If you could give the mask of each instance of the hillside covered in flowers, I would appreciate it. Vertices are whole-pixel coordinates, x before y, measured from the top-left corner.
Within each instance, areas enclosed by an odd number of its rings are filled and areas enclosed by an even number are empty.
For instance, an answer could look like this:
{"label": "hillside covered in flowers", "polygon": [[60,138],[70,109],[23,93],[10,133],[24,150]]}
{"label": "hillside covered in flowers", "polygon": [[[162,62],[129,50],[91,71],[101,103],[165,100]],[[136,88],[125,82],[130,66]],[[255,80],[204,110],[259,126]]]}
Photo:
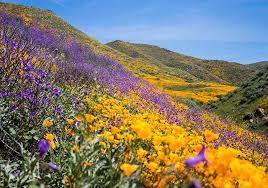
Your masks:
{"label": "hillside covered in flowers", "polygon": [[268,184],[267,163],[268,151],[267,147],[268,143],[267,137],[254,133],[217,116],[210,112],[197,109],[178,102],[161,90],[131,73],[120,60],[116,61],[110,53],[105,52],[109,47],[102,49],[98,49],[98,42],[93,40],[87,45],[81,43],[76,37],[56,26],[50,27],[24,14],[18,14],[16,10],[24,10],[29,8],[12,5],[1,4],[0,19],[0,129],[0,187],[27,187],[31,186],[60,187],[202,187],[264,187]]}

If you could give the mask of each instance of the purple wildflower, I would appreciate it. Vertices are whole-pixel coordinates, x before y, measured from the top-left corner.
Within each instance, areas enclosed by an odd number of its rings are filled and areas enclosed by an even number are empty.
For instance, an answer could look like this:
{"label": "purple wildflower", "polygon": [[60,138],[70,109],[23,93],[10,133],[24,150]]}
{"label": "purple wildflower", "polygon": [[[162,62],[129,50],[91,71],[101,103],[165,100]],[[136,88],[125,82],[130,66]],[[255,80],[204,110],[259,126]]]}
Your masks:
{"label": "purple wildflower", "polygon": [[17,108],[17,106],[16,105],[12,105],[10,108],[11,111],[15,111]]}
{"label": "purple wildflower", "polygon": [[48,163],[48,168],[52,170],[53,171],[59,171],[59,167],[53,163],[49,162],[51,163]]}
{"label": "purple wildflower", "polygon": [[28,91],[24,91],[23,96],[24,99],[26,100],[30,100],[32,98],[30,92]]}
{"label": "purple wildflower", "polygon": [[46,139],[41,139],[38,144],[39,148],[39,157],[42,158],[43,158],[43,157],[47,152],[48,151],[50,146],[48,141],[44,140]]}
{"label": "purple wildflower", "polygon": [[24,68],[24,70],[28,72],[34,69],[34,65],[30,64],[26,64]]}
{"label": "purple wildflower", "polygon": [[30,113],[30,118],[33,119],[35,118],[38,113],[38,110],[36,110],[31,112]]}
{"label": "purple wildflower", "polygon": [[57,88],[53,88],[52,93],[54,95],[58,95],[62,92]]}
{"label": "purple wildflower", "polygon": [[208,163],[208,161],[205,155],[205,146],[203,145],[198,155],[197,156],[186,159],[186,163],[185,161],[187,168],[190,168],[201,162],[205,162]]}
{"label": "purple wildflower", "polygon": [[22,97],[22,93],[20,92],[19,91],[16,95],[16,99],[20,99]]}
{"label": "purple wildflower", "polygon": [[3,91],[5,92],[2,92],[0,96],[4,98],[6,98],[10,96],[10,93],[7,91]]}
{"label": "purple wildflower", "polygon": [[41,69],[38,69],[37,71],[37,75],[41,77],[44,77],[44,79],[47,75],[47,73]]}
{"label": "purple wildflower", "polygon": [[48,81],[45,85],[45,89],[47,89],[51,87],[51,83],[49,82]]}
{"label": "purple wildflower", "polygon": [[63,109],[61,107],[57,106],[55,109],[55,112],[59,114],[62,114],[63,113]]}
{"label": "purple wildflower", "polygon": [[39,106],[40,105],[40,101],[38,100],[34,100],[33,103],[34,106]]}

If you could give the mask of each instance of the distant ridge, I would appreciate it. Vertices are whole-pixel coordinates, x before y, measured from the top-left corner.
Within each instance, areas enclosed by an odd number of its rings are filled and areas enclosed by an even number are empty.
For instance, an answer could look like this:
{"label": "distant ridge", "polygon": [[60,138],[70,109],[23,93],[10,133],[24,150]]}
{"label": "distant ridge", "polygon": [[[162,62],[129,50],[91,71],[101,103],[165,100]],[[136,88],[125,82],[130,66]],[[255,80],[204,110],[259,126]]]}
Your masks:
{"label": "distant ridge", "polygon": [[234,85],[240,85],[245,81],[251,78],[255,75],[264,67],[268,66],[268,62],[264,62],[256,64],[245,65],[233,62],[229,62],[220,60],[206,60],[185,55],[168,50],[154,45],[145,44],[141,44],[131,43],[118,40],[106,44],[123,53],[124,53],[133,58],[143,59],[144,61],[165,69],[168,71],[171,69],[176,72],[187,72],[188,80],[198,80],[214,82],[225,84]]}

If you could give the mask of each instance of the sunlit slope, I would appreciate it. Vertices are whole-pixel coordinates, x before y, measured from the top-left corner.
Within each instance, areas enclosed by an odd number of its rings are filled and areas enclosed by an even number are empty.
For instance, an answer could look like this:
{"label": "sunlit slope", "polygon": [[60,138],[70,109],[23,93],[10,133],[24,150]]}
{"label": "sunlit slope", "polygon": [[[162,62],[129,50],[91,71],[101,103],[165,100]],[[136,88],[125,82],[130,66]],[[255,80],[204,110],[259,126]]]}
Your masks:
{"label": "sunlit slope", "polygon": [[128,43],[121,41],[115,41],[107,44],[118,50],[127,54],[132,57],[139,58],[145,58],[149,59],[153,61],[157,64],[162,64],[167,66],[170,68],[180,69],[186,71],[197,78],[203,81],[210,81],[214,82],[234,85],[238,85],[248,78],[244,76],[246,74],[250,77],[254,76],[258,70],[250,66],[244,65],[238,63],[230,62],[219,60],[206,60],[193,57],[173,52],[169,50],[152,45],[144,44],[140,44]]}
{"label": "sunlit slope", "polygon": [[143,44],[136,44],[120,41],[116,41],[106,44],[112,47],[131,57],[144,62],[147,64],[154,65],[160,68],[165,74],[157,74],[152,72],[142,73],[139,76],[153,84],[159,86],[165,90],[170,94],[174,96],[185,98],[190,98],[205,102],[212,100],[217,100],[218,96],[227,94],[231,90],[235,89],[235,87],[227,85],[234,85],[225,80],[221,78],[216,74],[212,74],[211,71],[206,69],[201,66],[195,64],[194,62],[202,62],[203,60],[196,58],[180,54],[155,46]]}
{"label": "sunlit slope", "polygon": [[155,65],[168,72],[172,72],[189,82],[196,81],[207,81],[221,83],[228,83],[220,78],[212,74],[208,71],[203,68],[192,63],[196,61],[200,61],[200,59],[179,54],[170,51],[156,46],[144,44],[136,44],[120,41],[113,41],[115,42],[108,43],[108,45],[126,54],[131,57],[144,60],[145,61]]}
{"label": "sunlit slope", "polygon": [[[94,53],[107,55],[123,64],[129,71],[138,77],[143,79],[167,91],[168,93],[181,98],[190,98],[205,102],[212,100],[216,100],[219,95],[223,95],[234,89],[235,87],[225,86],[228,82],[200,66],[194,65],[191,61],[201,61],[200,59],[179,55],[167,51],[166,53],[171,53],[170,60],[171,65],[167,63],[163,63],[164,60],[158,57],[153,57],[149,49],[144,53],[142,53],[138,50],[134,49],[134,55],[130,52],[126,53],[126,50],[116,49],[110,47],[99,42],[93,38],[78,30],[50,11],[36,8],[10,4],[0,3],[1,10],[5,10],[21,17],[30,24],[32,19],[37,20],[39,24],[46,28],[54,29],[59,31],[74,39],[78,42],[90,48]],[[182,63],[173,65],[173,61],[177,60],[178,57]],[[125,49],[133,50],[127,46]],[[184,58],[188,61],[183,61]]]}
{"label": "sunlit slope", "polygon": [[[208,83],[198,83],[201,81],[208,81],[208,80],[219,83],[224,83],[224,81],[204,70],[203,68],[195,66],[187,66],[183,69],[179,69],[162,63],[161,61],[157,62],[153,59],[147,56],[146,58],[140,57],[136,57],[127,53],[122,53],[106,45],[102,44],[93,38],[78,30],[50,11],[36,8],[17,5],[0,3],[1,10],[6,10],[22,17],[27,21],[31,23],[31,19],[38,20],[39,24],[40,24],[47,28],[53,28],[73,38],[80,43],[88,47],[96,53],[107,55],[118,61],[126,67],[131,72],[135,75],[149,82],[166,90],[173,95],[186,98],[192,98],[206,102],[210,100],[216,100],[218,95],[225,94],[234,88],[230,87],[226,87],[223,85],[216,85],[217,89],[215,92],[214,87],[210,87]],[[175,87],[183,85],[185,86],[189,85],[189,81],[191,85],[202,85],[204,87],[193,90],[194,86],[187,90],[179,90],[169,89],[166,87]],[[188,69],[192,69],[196,74],[191,73]],[[199,71],[202,75],[198,75]]]}
{"label": "sunlit slope", "polygon": [[[74,39],[78,42],[85,46],[90,48],[94,53],[107,55],[115,59],[125,66],[128,69],[134,73],[134,70],[130,67],[134,65],[141,66],[142,64],[134,59],[123,54],[118,51],[113,49],[108,46],[103,44],[98,41],[75,28],[66,22],[61,18],[52,12],[48,10],[43,10],[38,8],[12,4],[2,3],[0,1],[0,9],[16,15],[20,17],[24,18],[25,21],[31,22],[31,20],[38,20],[38,24],[42,25],[45,28],[54,29]],[[154,72],[156,67],[151,67],[148,65],[143,65],[144,69],[152,69]]]}

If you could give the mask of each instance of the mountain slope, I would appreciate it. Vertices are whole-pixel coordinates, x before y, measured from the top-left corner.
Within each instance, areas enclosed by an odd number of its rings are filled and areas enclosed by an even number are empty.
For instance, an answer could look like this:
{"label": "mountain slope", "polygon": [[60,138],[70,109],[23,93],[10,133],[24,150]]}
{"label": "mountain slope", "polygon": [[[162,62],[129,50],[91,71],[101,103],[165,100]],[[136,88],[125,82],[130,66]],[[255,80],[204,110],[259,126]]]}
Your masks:
{"label": "mountain slope", "polygon": [[262,62],[258,62],[251,64],[249,64],[250,67],[255,69],[258,70],[265,70],[268,66],[268,61],[260,61]]}
{"label": "mountain slope", "polygon": [[194,61],[199,61],[199,59],[182,55],[181,54],[177,54],[168,50],[156,46],[144,44],[134,44],[127,42],[119,41],[115,41],[107,44],[108,45],[124,53],[133,58],[141,59],[146,62],[149,62],[156,65],[160,67],[168,72],[173,72],[178,74],[184,79],[188,81],[208,81],[220,83],[228,83],[199,66],[190,63]]}
{"label": "mountain slope", "polygon": [[6,11],[15,15],[21,17],[29,22],[32,20],[36,20],[42,27],[50,29],[54,29],[72,38],[81,44],[91,49],[94,53],[107,55],[117,60],[124,65],[130,70],[130,65],[139,64],[135,60],[123,54],[118,51],[113,49],[108,46],[103,44],[98,41],[75,28],[66,22],[61,18],[52,12],[48,10],[43,10],[38,8],[12,4],[6,3],[0,3],[0,9]]}
{"label": "mountain slope", "polygon": [[157,68],[161,71],[151,71],[140,69],[140,73],[138,76],[148,81],[153,84],[158,86],[164,89],[168,93],[173,96],[180,98],[186,98],[195,99],[199,101],[206,102],[213,100],[217,100],[218,96],[223,95],[236,88],[225,84],[228,82],[215,75],[210,73],[210,70],[206,70],[206,69],[191,62],[203,61],[196,58],[175,53],[165,49],[150,45],[140,44],[134,44],[126,42],[120,41],[115,41],[107,44],[117,50],[143,63],[143,65],[149,65]]}
{"label": "mountain slope", "polygon": [[[0,9],[13,13],[31,23],[31,19],[39,21],[37,22],[45,28],[54,29],[59,31],[74,39],[79,43],[91,49],[94,53],[106,55],[116,60],[123,65],[132,73],[136,76],[145,80],[156,86],[162,88],[170,94],[176,97],[195,99],[203,102],[207,102],[211,100],[217,100],[219,95],[224,95],[236,88],[235,87],[226,85],[228,82],[224,78],[210,72],[214,72],[207,65],[201,66],[203,60],[175,53],[155,46],[145,45],[135,45],[128,43],[123,43],[123,50],[119,48],[112,48],[110,46],[102,44],[93,38],[78,30],[63,20],[58,16],[47,10],[43,10],[36,8],[4,3],[0,3]],[[251,75],[251,72],[247,72],[241,75]]]}
{"label": "mountain slope", "polygon": [[[113,41],[115,42],[108,43],[108,45],[134,58],[139,58],[146,59],[152,61],[157,65],[161,64],[171,68],[179,69],[183,71],[187,72],[197,79],[203,81],[214,82],[233,85],[239,85],[245,81],[250,77],[254,76],[258,71],[258,67],[249,66],[236,63],[218,60],[205,60],[192,57],[170,51],[166,49],[151,45],[143,44],[137,44],[120,41]],[[249,75],[246,78],[245,75]]]}
{"label": "mountain slope", "polygon": [[218,101],[210,104],[209,108],[222,115],[231,117],[240,122],[242,122],[244,118],[250,114],[254,113],[257,108],[261,108],[265,110],[265,114],[268,114],[268,67],[263,72],[259,73],[253,78],[249,81],[245,83],[238,89],[225,96]]}
{"label": "mountain slope", "polygon": [[[4,3],[0,3],[0,9],[16,15],[17,16],[21,17],[30,24],[32,20],[37,20],[39,24],[48,29],[54,29],[65,34],[84,46],[91,49],[94,53],[108,56],[116,60],[121,64],[125,66],[126,69],[136,76],[158,87],[163,89],[172,95],[180,98],[195,99],[205,102],[217,99],[219,95],[223,95],[234,89],[235,87],[223,85],[218,83],[223,83],[224,81],[208,73],[207,75],[204,71],[200,71],[203,77],[196,77],[196,75],[190,74],[189,68],[190,69],[196,70],[190,65],[183,64],[184,69],[178,69],[175,67],[171,67],[166,65],[161,62],[157,65],[150,59],[132,57],[128,55],[101,43],[82,32],[76,29],[58,16],[47,10],[42,10],[38,8],[24,6]],[[216,83],[202,82],[205,80],[210,80]],[[183,90],[180,89],[182,85]],[[203,69],[200,66],[199,69]]]}

